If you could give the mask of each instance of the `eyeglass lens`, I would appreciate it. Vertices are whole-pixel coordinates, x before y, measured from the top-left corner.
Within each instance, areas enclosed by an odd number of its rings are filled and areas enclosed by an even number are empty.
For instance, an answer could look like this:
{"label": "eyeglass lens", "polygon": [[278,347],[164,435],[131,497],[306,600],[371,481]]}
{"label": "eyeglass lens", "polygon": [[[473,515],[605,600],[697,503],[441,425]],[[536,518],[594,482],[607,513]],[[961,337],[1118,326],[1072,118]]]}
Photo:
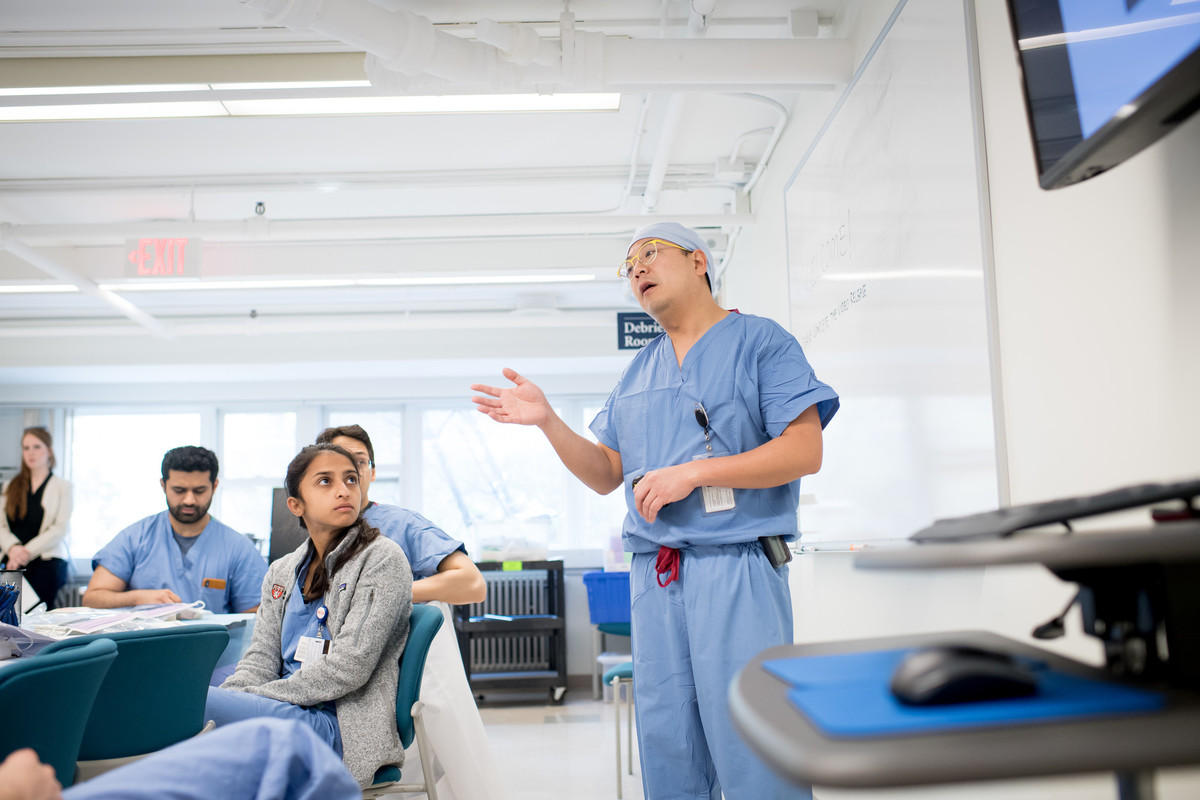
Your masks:
{"label": "eyeglass lens", "polygon": [[639,264],[648,265],[654,261],[657,253],[657,243],[651,242],[642,248],[641,251],[630,257],[623,262],[619,275],[623,278],[628,278]]}

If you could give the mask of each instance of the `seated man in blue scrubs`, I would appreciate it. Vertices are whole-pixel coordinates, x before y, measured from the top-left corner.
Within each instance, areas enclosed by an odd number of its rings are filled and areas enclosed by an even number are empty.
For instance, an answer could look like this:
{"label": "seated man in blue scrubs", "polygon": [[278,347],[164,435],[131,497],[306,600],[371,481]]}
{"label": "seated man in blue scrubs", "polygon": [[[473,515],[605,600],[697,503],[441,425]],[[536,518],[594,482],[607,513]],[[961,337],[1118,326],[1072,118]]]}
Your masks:
{"label": "seated man in blue scrubs", "polygon": [[297,721],[270,719],[254,719],[234,724],[190,739],[62,790],[51,767],[40,763],[35,751],[27,748],[12,752],[0,764],[0,800],[164,800],[201,800],[217,797],[228,800],[350,800],[361,798],[361,790],[340,759],[311,729]]}
{"label": "seated man in blue scrubs", "polygon": [[81,602],[96,609],[150,604],[203,601],[206,609],[215,613],[251,612],[257,609],[267,564],[248,538],[212,517],[208,511],[218,484],[218,461],[214,453],[202,447],[186,446],[168,450],[161,465],[162,485],[168,509],[144,519],[123,530],[92,558],[93,575]]}
{"label": "seated man in blue scrubs", "polygon": [[400,545],[408,558],[413,574],[413,603],[419,603],[437,600],[450,604],[464,604],[482,602],[486,596],[486,584],[479,570],[468,556],[463,543],[451,537],[421,515],[397,506],[372,502],[367,497],[370,485],[375,479],[374,450],[367,432],[359,424],[326,428],[316,439],[316,443],[330,443],[343,447],[354,456],[359,467],[364,508],[363,516],[366,521],[379,529],[382,534]]}

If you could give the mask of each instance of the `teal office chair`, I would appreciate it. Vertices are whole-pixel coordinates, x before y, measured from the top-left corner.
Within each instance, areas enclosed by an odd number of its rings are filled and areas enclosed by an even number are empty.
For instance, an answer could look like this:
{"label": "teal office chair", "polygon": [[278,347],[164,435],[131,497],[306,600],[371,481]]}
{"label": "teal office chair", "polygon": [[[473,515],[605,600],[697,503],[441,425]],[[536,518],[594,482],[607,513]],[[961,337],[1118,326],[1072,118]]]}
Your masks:
{"label": "teal office chair", "polygon": [[[606,681],[601,681],[601,656],[616,656],[607,652],[607,636],[618,636],[631,639],[631,622],[600,622],[593,625],[593,697],[596,701],[601,699],[601,684],[607,685]],[[627,652],[620,655],[628,655]]]}
{"label": "teal office chair", "polygon": [[119,655],[100,687],[79,749],[78,780],[85,780],[200,733],[204,725],[204,712],[210,676],[230,637],[223,624],[190,624],[174,627],[102,633],[63,639],[46,646],[36,658],[78,647],[101,638],[114,641]]}
{"label": "teal office chair", "polygon": [[396,706],[396,724],[402,745],[406,750],[416,738],[418,745],[418,752],[423,774],[424,784],[400,784],[401,770],[393,765],[381,767],[375,774],[373,784],[363,790],[363,799],[376,798],[394,793],[423,792],[431,800],[437,800],[432,753],[429,746],[422,715],[423,709],[419,694],[428,651],[434,637],[444,621],[442,613],[437,607],[417,603],[412,610],[409,635],[401,657]]}
{"label": "teal office chair", "polygon": [[21,658],[0,667],[0,703],[6,722],[0,729],[0,760],[16,749],[33,747],[41,761],[53,767],[59,782],[66,788],[74,782],[79,749],[95,698],[105,676],[117,657],[117,646],[111,641],[93,641],[84,646],[61,652]]}

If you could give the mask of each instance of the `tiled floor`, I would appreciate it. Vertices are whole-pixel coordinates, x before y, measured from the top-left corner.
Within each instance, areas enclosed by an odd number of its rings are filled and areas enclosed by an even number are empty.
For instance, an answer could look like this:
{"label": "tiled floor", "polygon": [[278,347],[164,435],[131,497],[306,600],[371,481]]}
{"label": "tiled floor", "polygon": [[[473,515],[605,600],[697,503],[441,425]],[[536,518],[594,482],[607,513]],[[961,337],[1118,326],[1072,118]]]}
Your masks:
{"label": "tiled floor", "polygon": [[[480,712],[510,800],[613,800],[616,796],[613,704],[591,701],[589,691],[571,690],[562,706],[547,706],[531,702],[485,702]],[[817,788],[816,800],[1006,800],[1016,797],[1044,800],[1116,800],[1115,782],[1107,774],[994,782],[860,791]],[[1195,788],[1200,782],[1198,770],[1159,770],[1158,781],[1159,800],[1183,800],[1197,797]],[[634,775],[623,774],[624,799],[644,800],[635,740]],[[624,762],[626,726],[623,707],[621,725],[623,769],[628,770]]]}
{"label": "tiled floor", "polygon": [[[488,703],[481,707],[481,715],[510,800],[612,800],[617,797],[616,784],[614,714],[614,704],[592,701],[589,692],[571,691],[561,706]],[[635,740],[633,776],[628,775],[625,706],[621,708],[623,796],[626,800],[643,800],[638,754]]]}

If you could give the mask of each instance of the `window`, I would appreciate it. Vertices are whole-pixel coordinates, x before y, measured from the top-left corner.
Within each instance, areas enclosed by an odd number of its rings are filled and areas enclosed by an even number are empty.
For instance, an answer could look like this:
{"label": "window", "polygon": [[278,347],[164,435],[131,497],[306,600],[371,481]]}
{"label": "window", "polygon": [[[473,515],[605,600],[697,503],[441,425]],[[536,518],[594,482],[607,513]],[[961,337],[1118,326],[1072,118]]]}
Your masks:
{"label": "window", "polygon": [[228,412],[222,418],[221,482],[216,494],[214,508],[219,510],[218,516],[222,522],[240,532],[248,534],[261,543],[268,539],[271,528],[272,489],[283,486],[287,467],[297,452],[297,415],[293,412],[270,412],[238,413]]}
{"label": "window", "polygon": [[450,410],[428,409],[422,413],[422,496],[425,515],[452,534],[464,540],[474,559],[485,558],[503,548],[515,550],[566,546],[564,469],[546,439],[536,430],[523,426],[498,424],[471,408]]}
{"label": "window", "polygon": [[143,414],[88,414],[76,412],[70,424],[70,439],[74,506],[71,520],[70,543],[72,557],[89,559],[121,530],[139,520],[167,508],[160,484],[162,458],[172,448],[201,442],[201,417],[199,413]]}
{"label": "window", "polygon": [[[597,495],[568,473],[541,432],[529,427],[498,424],[456,399],[438,403],[393,404],[388,407],[226,411],[213,407],[190,412],[123,414],[76,412],[70,427],[71,478],[75,487],[72,555],[86,559],[129,524],[166,507],[158,482],[161,459],[166,450],[184,444],[202,444],[215,450],[220,458],[220,484],[213,498],[212,513],[227,525],[256,539],[265,551],[271,527],[272,489],[283,486],[286,467],[301,446],[311,441],[313,427],[359,424],[372,436],[377,476],[370,492],[371,499],[413,509],[465,543],[473,559],[493,555],[499,546],[553,551],[606,549],[619,534],[626,507],[621,489],[606,496]],[[587,427],[603,400],[597,397],[565,400],[556,410],[572,428],[590,437]]]}
{"label": "window", "polygon": [[[583,496],[581,513],[575,516],[580,527],[576,537],[578,547],[612,549],[619,553],[622,549],[620,542],[623,521],[628,511],[623,485],[607,495],[600,495],[576,482]],[[587,427],[599,412],[603,404],[586,404],[582,411],[582,422],[577,428],[593,442],[598,441]],[[613,537],[617,540],[614,547],[612,541]]]}

